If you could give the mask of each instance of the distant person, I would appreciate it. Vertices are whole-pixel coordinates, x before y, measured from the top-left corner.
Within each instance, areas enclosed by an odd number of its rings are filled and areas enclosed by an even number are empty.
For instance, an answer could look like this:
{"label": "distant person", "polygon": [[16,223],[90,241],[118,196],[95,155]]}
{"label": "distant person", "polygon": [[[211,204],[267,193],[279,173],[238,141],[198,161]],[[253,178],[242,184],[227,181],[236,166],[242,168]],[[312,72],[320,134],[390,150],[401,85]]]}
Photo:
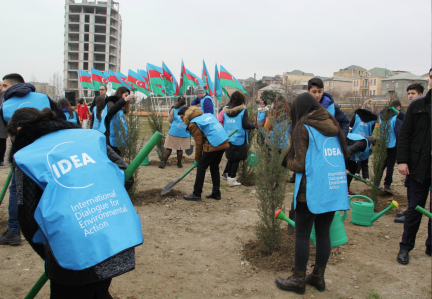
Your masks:
{"label": "distant person", "polygon": [[77,124],[80,125],[79,118],[77,112],[71,107],[70,103],[67,99],[63,98],[58,101],[58,105],[59,107],[64,113],[68,122],[72,122]]}
{"label": "distant person", "polygon": [[265,140],[264,125],[266,122],[268,116],[269,110],[267,106],[267,101],[261,99],[258,109],[255,123],[255,127],[259,130],[257,130],[257,141],[259,146],[263,145]]}
{"label": "distant person", "polygon": [[92,117],[92,123],[93,121],[92,129],[99,130],[102,119],[102,113],[104,109],[105,105],[105,98],[101,96],[100,96],[95,99],[95,106],[93,107],[93,111],[92,115],[95,117]]}
{"label": "distant person", "polygon": [[93,124],[95,119],[94,110],[95,105],[96,107],[96,101],[97,97],[102,97],[104,100],[107,96],[107,87],[105,86],[100,86],[99,89],[99,96],[95,96],[90,107],[91,118],[90,123],[90,129],[94,128],[93,127]]}
{"label": "distant person", "polygon": [[335,117],[338,122],[341,129],[345,137],[346,137],[349,131],[349,124],[350,122],[348,116],[341,110],[339,105],[335,103],[333,97],[328,93],[324,91],[324,84],[322,80],[318,78],[313,78],[308,81],[308,93],[312,94],[317,101],[334,117]]}
{"label": "distant person", "polygon": [[[4,157],[6,152],[7,144],[7,139],[8,135],[7,132],[7,128],[2,120],[1,122],[0,120],[0,166],[4,166]],[[2,107],[4,99],[4,94],[2,82],[0,80],[0,108]]]}
{"label": "distant person", "polygon": [[191,106],[195,106],[196,105],[201,104],[201,111],[204,113],[209,113],[215,116],[215,106],[212,98],[209,94],[205,92],[204,88],[199,85],[195,87],[194,92],[197,97],[192,101]]}
{"label": "distant person", "polygon": [[[408,108],[398,136],[397,149],[397,155],[398,169],[399,173],[410,178],[410,202],[407,210],[404,214],[404,229],[397,259],[399,263],[405,265],[409,263],[409,252],[415,247],[416,235],[420,226],[423,215],[415,210],[416,206],[425,207],[431,185],[431,89],[427,94],[412,100]],[[431,257],[431,219],[428,219],[428,236],[425,244],[426,248],[425,253]],[[431,74],[432,68],[429,73],[431,79]]]}
{"label": "distant person", "polygon": [[82,122],[82,128],[85,129],[87,128],[87,125],[89,117],[89,110],[87,105],[84,100],[85,99],[80,99],[78,103],[79,103],[78,113],[79,115],[79,121]]}

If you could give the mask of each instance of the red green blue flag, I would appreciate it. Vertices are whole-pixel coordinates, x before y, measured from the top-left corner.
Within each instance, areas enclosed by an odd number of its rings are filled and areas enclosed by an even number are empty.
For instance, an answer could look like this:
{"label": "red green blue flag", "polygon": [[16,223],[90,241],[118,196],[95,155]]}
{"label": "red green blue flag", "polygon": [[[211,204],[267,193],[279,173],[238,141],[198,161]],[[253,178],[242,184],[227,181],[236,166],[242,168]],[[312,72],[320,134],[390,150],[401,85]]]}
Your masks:
{"label": "red green blue flag", "polygon": [[112,88],[116,90],[117,89],[122,86],[124,86],[128,88],[128,89],[132,89],[132,86],[124,81],[116,74],[113,71],[109,70],[109,80],[112,85]]}
{"label": "red green blue flag", "polygon": [[177,82],[173,74],[165,64],[166,63],[162,62],[163,75],[164,79],[164,85],[166,89],[166,91],[169,96],[174,96],[176,92]]}
{"label": "red green blue flag", "polygon": [[183,60],[182,59],[181,67],[180,84],[178,94],[179,95],[185,96],[188,86],[185,86],[186,78],[186,71]]}
{"label": "red green blue flag", "polygon": [[204,85],[203,86],[205,90],[210,96],[214,96],[214,89],[213,84],[210,77],[206,67],[205,61],[203,59],[203,63],[202,80]]}
{"label": "red green blue flag", "polygon": [[150,96],[150,92],[147,84],[145,79],[139,74],[131,70],[129,70],[128,73],[127,81],[134,87],[134,91],[139,91],[143,93],[147,96]]}
{"label": "red green blue flag", "polygon": [[165,94],[163,90],[164,89],[164,85],[163,70],[162,68],[152,64],[147,63],[147,71],[150,85],[152,92],[156,95],[165,96]]}
{"label": "red green blue flag", "polygon": [[219,73],[218,71],[217,64],[215,64],[215,74],[214,93],[216,96],[219,102],[223,101],[222,100],[223,93],[220,84]]}
{"label": "red green blue flag", "polygon": [[92,78],[91,74],[88,73],[84,71],[80,70],[79,72],[78,70],[79,80],[80,84],[81,82],[81,87],[84,88],[88,88],[93,89]]}
{"label": "red green blue flag", "polygon": [[99,90],[100,86],[106,86],[108,83],[108,81],[103,73],[93,68],[91,68],[91,75],[93,83],[93,89],[95,90]]}
{"label": "red green blue flag", "polygon": [[234,88],[239,89],[244,93],[246,93],[242,86],[237,79],[233,76],[221,65],[220,68],[220,83],[222,88],[225,88],[226,86]]}
{"label": "red green blue flag", "polygon": [[201,85],[199,86],[204,86],[204,84],[202,80],[196,75],[187,69],[186,70],[186,82],[184,82],[185,85],[190,86],[196,86]]}

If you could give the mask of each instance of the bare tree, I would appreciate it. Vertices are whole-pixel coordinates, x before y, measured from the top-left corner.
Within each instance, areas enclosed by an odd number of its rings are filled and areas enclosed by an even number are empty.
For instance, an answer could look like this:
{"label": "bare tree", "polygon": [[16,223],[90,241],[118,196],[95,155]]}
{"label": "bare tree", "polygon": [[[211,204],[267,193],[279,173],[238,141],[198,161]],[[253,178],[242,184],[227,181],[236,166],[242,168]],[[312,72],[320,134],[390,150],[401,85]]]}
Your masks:
{"label": "bare tree", "polygon": [[50,95],[54,101],[58,101],[59,99],[63,97],[64,90],[63,81],[63,77],[60,72],[54,72],[53,76],[52,77],[49,82],[52,87],[52,90]]}

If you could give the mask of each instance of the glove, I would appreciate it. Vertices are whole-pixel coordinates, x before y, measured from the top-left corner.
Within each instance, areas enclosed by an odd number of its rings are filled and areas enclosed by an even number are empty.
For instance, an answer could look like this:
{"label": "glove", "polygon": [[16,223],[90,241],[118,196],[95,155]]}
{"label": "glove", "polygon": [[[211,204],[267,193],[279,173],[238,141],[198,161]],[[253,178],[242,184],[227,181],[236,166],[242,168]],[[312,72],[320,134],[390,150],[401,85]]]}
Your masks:
{"label": "glove", "polygon": [[126,103],[127,102],[131,100],[134,99],[134,94],[129,94],[125,99]]}
{"label": "glove", "polygon": [[194,161],[194,166],[197,167],[199,162],[200,161]]}

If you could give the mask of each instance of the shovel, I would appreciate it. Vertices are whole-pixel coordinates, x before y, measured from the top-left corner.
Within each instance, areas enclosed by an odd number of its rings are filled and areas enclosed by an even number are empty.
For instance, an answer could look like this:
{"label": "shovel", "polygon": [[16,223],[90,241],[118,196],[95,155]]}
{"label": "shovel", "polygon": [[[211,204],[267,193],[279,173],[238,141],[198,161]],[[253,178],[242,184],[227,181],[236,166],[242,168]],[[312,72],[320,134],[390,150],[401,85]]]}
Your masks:
{"label": "shovel", "polygon": [[348,173],[349,175],[358,180],[368,185],[369,185],[374,188],[378,189],[379,191],[387,193],[392,195],[394,194],[389,191],[387,191],[382,188],[375,186],[369,182],[366,181],[350,173]]}
{"label": "shovel", "polygon": [[[167,193],[173,189],[177,184],[178,183],[188,174],[196,167],[195,165],[193,166],[181,176],[178,180],[170,182],[169,184],[164,187],[161,193],[161,195],[163,195]],[[233,130],[228,136],[229,137],[230,137],[238,131],[238,129]]]}
{"label": "shovel", "polygon": [[11,168],[9,173],[4,184],[2,189],[0,193],[0,206],[3,200],[8,187],[11,181],[12,176],[13,172],[13,168]]}
{"label": "shovel", "polygon": [[[190,145],[190,148],[185,150],[185,152],[189,157],[193,152],[193,147],[194,149],[193,145]],[[191,141],[191,136],[190,139]]]}

